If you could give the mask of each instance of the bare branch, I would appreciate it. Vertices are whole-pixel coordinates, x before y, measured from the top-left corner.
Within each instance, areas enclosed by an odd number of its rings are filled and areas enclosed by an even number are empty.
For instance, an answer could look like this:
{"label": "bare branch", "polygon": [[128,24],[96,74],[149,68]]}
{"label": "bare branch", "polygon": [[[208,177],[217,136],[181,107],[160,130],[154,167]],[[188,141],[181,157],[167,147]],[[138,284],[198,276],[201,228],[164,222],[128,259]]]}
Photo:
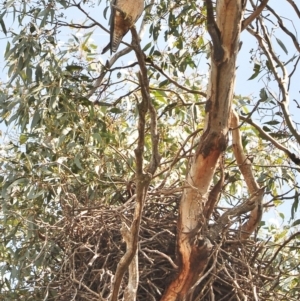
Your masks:
{"label": "bare branch", "polygon": [[164,72],[162,68],[161,68],[157,65],[149,58],[147,58],[147,62],[151,64],[150,65],[162,74],[173,84],[177,87],[183,90],[193,94],[198,94],[204,97],[208,96],[203,92],[202,91],[189,89],[181,85],[175,80],[174,80]]}
{"label": "bare branch", "polygon": [[[236,67],[236,58],[239,47],[240,26],[244,8],[244,1],[240,0],[233,1],[219,0],[216,4],[216,22],[207,5],[207,11],[210,15],[212,28],[211,34],[213,39],[214,55],[211,59],[211,68],[208,89],[207,87],[206,127],[191,162],[186,179],[186,184],[190,186],[183,191],[179,209],[178,232],[177,246],[180,260],[179,271],[164,293],[160,301],[186,300],[190,294],[189,290],[204,273],[206,267],[212,251],[212,244],[206,235],[201,235],[204,224],[203,210],[208,198],[208,191],[220,157],[227,145],[227,136],[229,128],[229,119],[231,108]],[[212,1],[205,1],[210,5]]]}
{"label": "bare branch", "polygon": [[[117,301],[118,299],[119,291],[124,274],[130,265],[133,259],[136,255],[138,243],[140,226],[144,203],[149,185],[153,175],[159,163],[160,157],[158,151],[158,136],[156,124],[157,120],[155,110],[152,106],[149,91],[149,81],[144,56],[140,46],[139,39],[136,29],[132,26],[131,30],[133,41],[132,46],[135,52],[140,68],[140,73],[139,77],[141,88],[142,99],[138,106],[139,119],[138,124],[138,137],[137,146],[135,150],[136,162],[136,205],[132,224],[130,230],[131,237],[126,252],[119,262],[117,268],[112,289],[111,301]],[[143,164],[143,159],[145,139],[146,114],[150,109],[151,125],[152,153],[152,159],[150,164],[149,171],[147,174],[143,172],[144,167]]]}
{"label": "bare branch", "polygon": [[211,37],[212,42],[213,46],[213,56],[216,63],[219,64],[223,61],[224,54],[224,50],[221,44],[221,37],[220,30],[218,27],[214,17],[214,12],[212,2],[212,0],[206,0],[207,16],[207,29]]}
{"label": "bare branch", "polygon": [[143,53],[139,43],[139,37],[134,26],[131,30],[133,38],[134,43],[133,44],[133,48],[136,54],[137,59],[140,67],[140,76],[139,76],[142,95],[144,101],[147,102],[147,109],[149,109],[151,122],[150,124],[150,128],[152,144],[152,156],[150,164],[148,168],[148,172],[153,175],[158,166],[160,159],[158,148],[159,136],[157,129],[157,114],[150,97],[149,86],[149,82],[146,65],[144,53]]}
{"label": "bare branch", "polygon": [[169,167],[168,168],[169,172],[166,175],[164,179],[160,185],[159,187],[162,188],[165,184],[170,174],[171,174],[172,168],[178,161],[179,156],[181,151],[182,151],[184,147],[190,139],[201,131],[202,131],[202,129],[198,129],[189,135],[182,144],[180,148],[177,152]]}
{"label": "bare branch", "polygon": [[109,32],[105,27],[96,20],[90,16],[90,14],[85,11],[81,6],[80,1],[79,3],[75,3],[75,0],[74,2],[75,4],[73,6],[77,7],[87,18],[94,22],[94,24],[98,25],[100,28],[107,32]]}
{"label": "bare branch", "polygon": [[281,29],[288,35],[290,36],[293,42],[296,49],[300,52],[300,45],[296,36],[292,33],[285,27],[281,17],[279,17],[279,16],[271,7],[267,5],[268,10],[275,16]]}
{"label": "bare branch", "polygon": [[300,18],[300,10],[299,9],[293,0],[287,0],[287,2],[289,2],[294,9],[299,18]]}
{"label": "bare branch", "polygon": [[[135,301],[136,299],[136,295],[138,287],[139,280],[138,261],[138,251],[136,250],[134,257],[129,266],[128,271],[128,284],[125,289],[123,299],[125,301]],[[126,242],[127,249],[129,249],[131,244],[131,235],[129,227],[127,226],[125,222],[122,223],[121,233],[125,242]]]}
{"label": "bare branch", "polygon": [[257,18],[261,13],[266,6],[269,0],[262,0],[261,3],[251,15],[242,22],[242,27],[241,31],[242,31],[249,26],[249,24]]}
{"label": "bare branch", "polygon": [[[241,137],[239,127],[239,118],[235,110],[232,110],[231,120],[232,134],[232,142],[233,150],[237,163],[247,185],[250,195],[261,189],[255,178],[253,173],[252,164],[245,154],[243,149]],[[255,230],[260,223],[263,212],[263,193],[260,198],[259,196],[256,201],[255,208],[251,212],[249,218],[246,223],[243,224],[241,228],[241,238],[244,239],[248,238]]]}
{"label": "bare branch", "polygon": [[233,108],[231,118],[232,140],[232,144],[235,157],[240,170],[243,175],[250,193],[251,194],[252,194],[260,188],[260,187],[256,181],[253,172],[252,168],[252,164],[245,154],[243,149],[241,136],[239,128],[239,118],[235,110]]}
{"label": "bare branch", "polygon": [[216,224],[211,227],[210,232],[210,237],[212,241],[216,241],[219,236],[222,236],[223,231],[229,227],[234,222],[234,218],[250,211],[254,209],[259,199],[263,197],[265,187],[259,189],[253,194],[244,202],[240,205],[233,208],[229,209],[221,216]]}
{"label": "bare branch", "polygon": [[161,252],[157,250],[153,250],[146,248],[144,250],[149,252],[158,254],[163,257],[167,259],[170,263],[171,265],[174,269],[178,269],[178,267],[170,257],[170,256],[167,255],[162,252]]}

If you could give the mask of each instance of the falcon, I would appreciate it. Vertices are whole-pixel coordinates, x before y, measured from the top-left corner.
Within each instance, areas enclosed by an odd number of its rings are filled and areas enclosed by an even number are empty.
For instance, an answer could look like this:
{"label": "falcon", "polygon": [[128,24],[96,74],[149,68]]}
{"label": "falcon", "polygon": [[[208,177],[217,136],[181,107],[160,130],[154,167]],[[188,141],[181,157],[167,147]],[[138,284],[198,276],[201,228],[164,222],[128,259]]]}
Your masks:
{"label": "falcon", "polygon": [[[110,21],[110,41],[108,45],[103,49],[102,54],[106,53],[110,49],[111,53],[116,52],[120,44],[122,39],[126,34],[129,30],[134,25],[141,15],[143,11],[144,7],[144,0],[112,0],[111,12]],[[118,10],[115,8],[117,6]]]}

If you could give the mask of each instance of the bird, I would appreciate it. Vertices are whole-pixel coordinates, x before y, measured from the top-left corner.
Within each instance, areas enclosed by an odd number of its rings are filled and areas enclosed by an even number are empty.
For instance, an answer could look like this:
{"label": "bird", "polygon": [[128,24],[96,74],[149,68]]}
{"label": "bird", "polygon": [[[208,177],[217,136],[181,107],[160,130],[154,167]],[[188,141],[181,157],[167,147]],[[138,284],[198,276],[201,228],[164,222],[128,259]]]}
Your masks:
{"label": "bird", "polygon": [[109,24],[110,22],[110,41],[107,46],[103,48],[102,55],[110,49],[111,53],[116,52],[120,44],[122,39],[126,34],[129,30],[134,25],[141,15],[144,9],[144,0],[112,0],[111,13]]}

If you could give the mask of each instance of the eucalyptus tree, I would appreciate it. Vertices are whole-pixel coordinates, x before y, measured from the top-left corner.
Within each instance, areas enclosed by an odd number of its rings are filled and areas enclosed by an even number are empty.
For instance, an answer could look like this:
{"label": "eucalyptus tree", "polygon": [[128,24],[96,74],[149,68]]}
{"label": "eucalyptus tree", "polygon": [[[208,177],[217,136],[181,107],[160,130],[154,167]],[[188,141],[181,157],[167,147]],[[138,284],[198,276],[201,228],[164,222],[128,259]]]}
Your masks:
{"label": "eucalyptus tree", "polygon": [[[299,6],[293,1],[287,0],[280,3],[266,0],[145,1],[145,9],[140,21],[130,31],[115,54],[100,54],[109,37],[108,19],[111,9],[130,19],[118,6],[118,2],[94,1],[1,1],[0,25],[7,42],[4,56],[6,79],[1,85],[0,114],[7,133],[3,136],[1,159],[1,292],[6,300],[169,300],[299,300],[299,232],[297,228],[299,153],[300,137],[296,110],[299,110],[296,81],[300,56],[296,30],[300,15]],[[290,222],[281,228],[265,222],[265,212],[284,203],[291,214]],[[255,86],[255,93],[240,94],[242,78]],[[242,54],[242,67],[236,62]],[[251,49],[246,55],[242,49]]]}

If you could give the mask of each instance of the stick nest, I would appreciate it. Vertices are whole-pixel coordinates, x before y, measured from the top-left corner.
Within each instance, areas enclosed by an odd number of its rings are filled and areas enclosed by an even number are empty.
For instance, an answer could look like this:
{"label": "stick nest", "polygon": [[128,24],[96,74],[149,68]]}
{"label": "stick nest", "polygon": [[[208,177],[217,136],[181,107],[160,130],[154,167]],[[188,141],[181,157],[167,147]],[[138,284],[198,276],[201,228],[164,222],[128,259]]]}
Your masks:
{"label": "stick nest", "polygon": [[[79,206],[72,204],[62,206],[64,215],[61,221],[53,227],[52,238],[52,243],[59,247],[59,255],[55,264],[52,268],[51,277],[46,289],[49,296],[48,300],[66,301],[71,300],[109,300],[114,276],[118,263],[126,250],[126,245],[120,231],[122,223],[131,224],[135,203],[133,198],[120,206],[101,206],[96,208],[84,209]],[[271,276],[269,268],[261,253],[267,254],[264,242],[244,241],[238,240],[235,232],[230,230],[219,242],[213,242],[214,248],[206,271],[203,275],[199,275],[199,283],[190,292],[190,300],[196,301],[231,300],[283,300],[270,289],[279,279],[275,271]],[[139,285],[137,295],[137,300],[159,300],[170,281],[176,276],[177,270],[176,237],[178,213],[179,195],[174,194],[168,197],[154,196],[150,194],[145,203],[140,231],[138,259],[139,263]],[[123,300],[125,288],[128,280],[128,274],[124,275],[119,300]]]}

